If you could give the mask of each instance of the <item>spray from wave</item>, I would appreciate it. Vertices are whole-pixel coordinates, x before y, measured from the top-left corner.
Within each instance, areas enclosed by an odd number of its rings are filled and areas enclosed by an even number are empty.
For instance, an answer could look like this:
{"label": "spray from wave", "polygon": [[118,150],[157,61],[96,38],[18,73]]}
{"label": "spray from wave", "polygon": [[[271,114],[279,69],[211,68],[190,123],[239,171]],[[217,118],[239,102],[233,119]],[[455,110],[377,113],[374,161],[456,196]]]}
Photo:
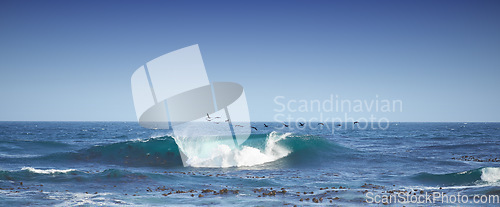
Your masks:
{"label": "spray from wave", "polygon": [[481,168],[481,172],[482,170],[481,178],[482,180],[487,182],[492,183],[499,182],[500,180],[500,168],[491,167]]}
{"label": "spray from wave", "polygon": [[193,167],[210,167],[217,168],[251,166],[262,164],[280,159],[291,153],[291,151],[283,146],[279,145],[279,141],[286,139],[292,133],[288,133],[280,135],[274,131],[267,135],[265,146],[261,149],[249,146],[244,146],[240,149],[236,148],[231,148],[228,139],[221,139],[217,141],[211,142],[211,146],[205,146],[195,145],[186,138],[184,137],[173,137],[180,150],[181,150],[186,157],[186,165]]}

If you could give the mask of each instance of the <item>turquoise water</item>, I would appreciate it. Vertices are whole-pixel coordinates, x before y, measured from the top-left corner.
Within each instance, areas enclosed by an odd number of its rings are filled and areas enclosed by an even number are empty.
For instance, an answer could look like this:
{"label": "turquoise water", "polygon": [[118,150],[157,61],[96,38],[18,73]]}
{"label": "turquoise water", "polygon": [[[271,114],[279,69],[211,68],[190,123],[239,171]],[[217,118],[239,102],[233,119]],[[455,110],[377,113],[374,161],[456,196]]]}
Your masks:
{"label": "turquoise water", "polygon": [[[189,166],[183,166],[176,141],[169,131],[145,129],[133,122],[0,122],[0,206],[43,205],[135,205],[238,205],[245,206],[308,205],[347,205],[354,206],[365,204],[370,197],[396,195],[414,196],[438,193],[449,195],[466,195],[470,205],[486,205],[473,203],[474,195],[500,196],[500,123],[391,123],[388,129],[360,129],[360,125],[346,123],[339,127],[329,125],[320,127],[315,123],[308,123],[302,128],[293,123],[286,129],[279,123],[265,123],[270,127],[265,127],[262,122],[251,124],[258,128],[244,144],[241,152],[228,153],[213,159],[194,162]],[[436,198],[435,203],[413,205],[465,205],[456,201],[446,203],[440,198]],[[494,207],[500,204],[490,203]]]}

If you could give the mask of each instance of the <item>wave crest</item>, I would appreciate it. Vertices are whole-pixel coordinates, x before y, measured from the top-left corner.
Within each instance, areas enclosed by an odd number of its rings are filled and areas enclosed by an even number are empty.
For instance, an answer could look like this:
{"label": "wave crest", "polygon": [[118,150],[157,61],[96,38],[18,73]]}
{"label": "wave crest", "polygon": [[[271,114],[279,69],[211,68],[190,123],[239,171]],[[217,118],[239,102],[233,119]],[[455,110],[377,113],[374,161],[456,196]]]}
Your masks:
{"label": "wave crest", "polygon": [[413,179],[423,182],[437,185],[442,186],[463,186],[486,185],[496,185],[500,184],[500,167],[485,167],[482,168],[461,172],[445,174],[439,174],[421,173],[414,176],[413,175]]}
{"label": "wave crest", "polygon": [[55,169],[36,169],[32,167],[24,167],[20,170],[24,171],[28,171],[33,173],[42,174],[53,174],[62,173],[66,173],[74,171],[77,171],[74,169],[67,169],[63,170]]}
{"label": "wave crest", "polygon": [[267,137],[265,146],[263,150],[250,146],[244,146],[240,149],[232,148],[225,144],[219,144],[208,153],[208,156],[201,157],[199,155],[200,149],[186,148],[183,144],[184,139],[174,137],[178,145],[187,158],[186,164],[192,167],[210,167],[214,168],[225,167],[237,167],[258,165],[274,161],[282,158],[291,153],[291,150],[279,144],[278,142],[287,138],[292,133],[288,133],[280,135],[276,132],[272,131]]}
{"label": "wave crest", "polygon": [[482,168],[481,173],[482,171],[481,178],[482,180],[487,182],[492,183],[499,182],[500,180],[500,168],[498,167],[485,167],[487,168]]}

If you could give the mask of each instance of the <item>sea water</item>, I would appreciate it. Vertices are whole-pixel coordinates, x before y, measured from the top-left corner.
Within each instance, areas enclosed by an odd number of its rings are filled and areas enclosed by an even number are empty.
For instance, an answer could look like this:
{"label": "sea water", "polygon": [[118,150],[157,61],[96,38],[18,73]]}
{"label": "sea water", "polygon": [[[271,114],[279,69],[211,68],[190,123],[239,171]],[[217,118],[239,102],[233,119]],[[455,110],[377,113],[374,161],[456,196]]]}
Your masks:
{"label": "sea water", "polygon": [[[212,146],[209,156],[197,156],[197,149],[184,149],[187,159],[184,167],[178,146],[185,146],[188,138],[174,136],[171,131],[146,129],[133,122],[0,122],[0,206],[51,205],[67,206],[72,205],[173,205],[239,205],[243,206],[312,205],[339,205],[356,206],[375,202],[380,204],[415,205],[500,205],[496,203],[474,203],[474,195],[492,197],[500,195],[500,123],[391,123],[387,129],[359,127],[363,124],[344,123],[341,127],[330,124],[307,123],[302,127],[292,122],[288,128],[279,123],[251,123],[257,128],[239,150],[223,144]],[[421,196],[432,198],[432,202],[420,199],[423,203],[411,203],[411,199]],[[398,200],[382,200],[389,197],[400,196]]]}

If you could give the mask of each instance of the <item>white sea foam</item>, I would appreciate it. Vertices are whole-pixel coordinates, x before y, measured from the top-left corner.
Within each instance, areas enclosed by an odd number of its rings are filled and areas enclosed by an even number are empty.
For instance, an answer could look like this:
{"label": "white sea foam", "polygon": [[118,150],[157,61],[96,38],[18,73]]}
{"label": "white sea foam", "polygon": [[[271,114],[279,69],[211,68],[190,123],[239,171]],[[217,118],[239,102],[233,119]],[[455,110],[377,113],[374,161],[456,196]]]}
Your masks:
{"label": "white sea foam", "polygon": [[[57,200],[65,202],[58,204],[53,205],[56,206],[118,206],[131,205],[126,202],[122,200],[117,199],[118,195],[111,193],[106,193],[100,192],[96,194],[91,193],[91,194],[76,192],[52,192],[43,198]],[[134,206],[139,206],[135,204]]]}
{"label": "white sea foam", "polygon": [[487,168],[483,168],[482,171],[481,179],[484,181],[491,183],[499,182],[500,180],[500,168],[498,167],[485,167]]}
{"label": "white sea foam", "polygon": [[12,155],[10,154],[6,154],[0,153],[0,158],[30,158],[39,156],[39,155],[23,154],[16,154]]}
{"label": "white sea foam", "polygon": [[46,170],[41,169],[37,169],[30,167],[24,167],[20,170],[26,170],[34,173],[43,174],[48,174],[61,173],[65,173],[73,171],[77,171],[74,169],[67,169],[63,170],[55,169],[44,169]]}
{"label": "white sea foam", "polygon": [[[231,148],[232,140],[221,140],[215,141],[208,145],[205,143],[202,145],[196,145],[188,139],[183,137],[174,137],[175,140],[180,149],[187,156],[186,164],[193,167],[231,167],[252,166],[274,161],[287,156],[291,151],[277,144],[280,140],[286,139],[291,133],[279,135],[275,132],[273,132],[268,135],[265,147],[262,151],[254,147],[244,146],[241,149]],[[200,142],[200,139],[194,141]]]}
{"label": "white sea foam", "polygon": [[471,189],[487,187],[493,186],[490,184],[479,184],[475,185],[470,185],[452,186],[440,186],[436,187],[420,186],[411,186],[404,189],[410,191],[413,189],[433,190],[437,191],[442,190],[458,190],[467,189]]}

